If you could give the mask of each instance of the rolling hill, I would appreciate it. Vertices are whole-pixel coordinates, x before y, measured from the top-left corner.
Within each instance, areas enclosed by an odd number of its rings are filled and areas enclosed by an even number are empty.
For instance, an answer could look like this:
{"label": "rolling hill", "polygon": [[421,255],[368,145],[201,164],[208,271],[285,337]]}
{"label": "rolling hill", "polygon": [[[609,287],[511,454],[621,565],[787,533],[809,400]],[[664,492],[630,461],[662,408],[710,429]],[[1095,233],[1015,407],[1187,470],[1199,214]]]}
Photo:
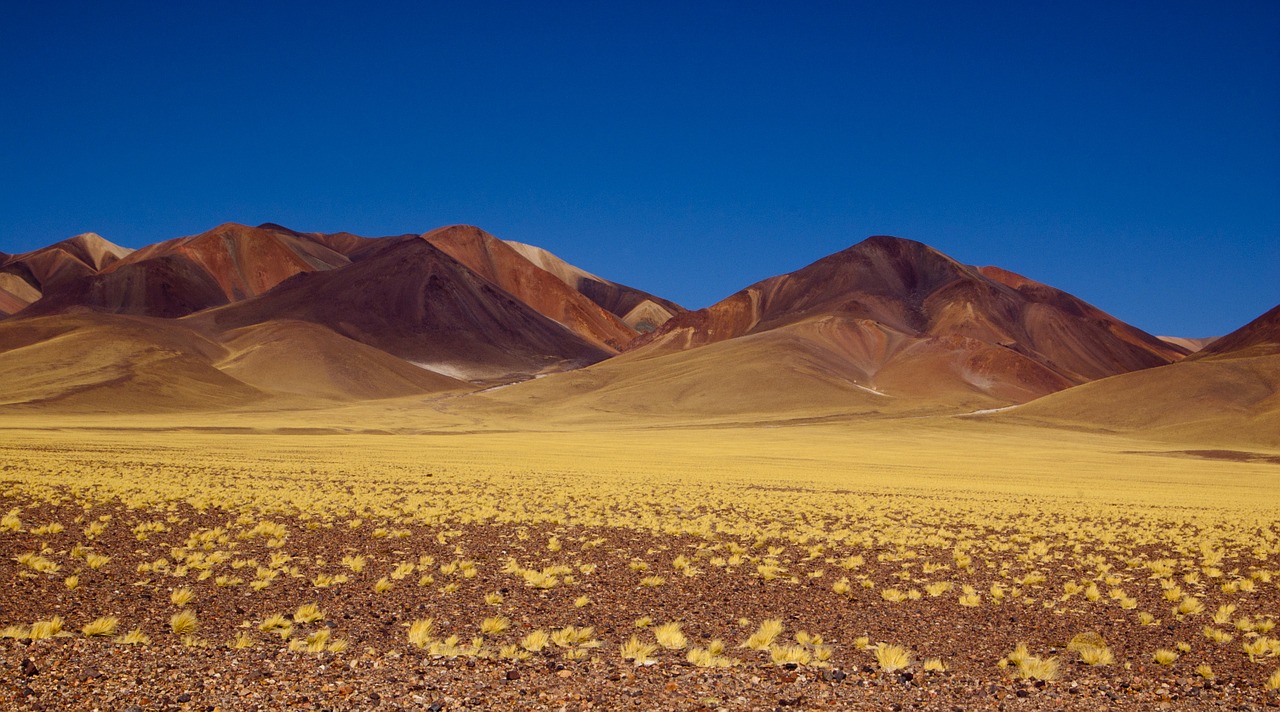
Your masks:
{"label": "rolling hill", "polygon": [[1219,339],[1183,361],[1166,366],[1114,376],[1042,398],[1001,416],[1016,420],[1120,432],[1136,432],[1163,439],[1218,444],[1260,444],[1280,448],[1280,305],[1239,329]]}

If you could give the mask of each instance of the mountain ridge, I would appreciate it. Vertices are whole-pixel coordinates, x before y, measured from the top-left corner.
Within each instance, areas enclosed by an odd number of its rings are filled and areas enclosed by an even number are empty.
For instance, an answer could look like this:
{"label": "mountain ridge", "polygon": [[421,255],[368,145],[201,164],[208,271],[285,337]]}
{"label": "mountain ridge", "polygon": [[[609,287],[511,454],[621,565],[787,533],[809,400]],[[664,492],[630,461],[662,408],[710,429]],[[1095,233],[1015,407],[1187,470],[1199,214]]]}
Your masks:
{"label": "mountain ridge", "polygon": [[[1,255],[0,294],[0,381],[10,384],[4,407],[214,409],[448,396],[451,410],[475,419],[502,414],[577,420],[616,416],[665,419],[885,417],[1005,410],[1050,422],[1085,422],[1092,415],[1065,395],[1090,385],[1103,401],[1114,379],[1226,372],[1219,362],[1235,363],[1223,386],[1247,393],[1233,411],[1271,407],[1280,306],[1216,341],[1154,337],[1061,290],[999,267],[965,265],[920,241],[881,235],[868,238],[791,272],[758,281],[704,309],[694,310],[582,270],[539,247],[500,239],[472,225],[451,225],[423,233],[371,238],[345,233],[305,233],[271,223],[252,227],[228,222],[205,232],[128,251],[90,233],[21,255]],[[1160,394],[1137,388],[1154,404]]]}

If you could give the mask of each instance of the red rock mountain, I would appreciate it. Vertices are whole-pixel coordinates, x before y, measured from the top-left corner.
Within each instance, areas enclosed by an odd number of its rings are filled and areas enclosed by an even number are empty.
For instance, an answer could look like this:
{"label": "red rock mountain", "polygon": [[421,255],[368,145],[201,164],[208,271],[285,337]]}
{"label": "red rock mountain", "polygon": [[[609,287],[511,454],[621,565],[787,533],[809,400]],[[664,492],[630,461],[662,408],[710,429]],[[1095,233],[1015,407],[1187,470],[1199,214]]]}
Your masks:
{"label": "red rock mountain", "polygon": [[566,262],[550,252],[539,247],[511,241],[504,242],[538,267],[548,272],[585,297],[619,318],[632,329],[640,333],[650,333],[672,316],[687,311],[678,304],[637,289],[601,278]]}
{"label": "red rock mountain", "polygon": [[285,319],[320,324],[343,336],[430,369],[470,379],[500,378],[582,366],[606,358],[610,352],[554,322],[420,237],[382,238],[351,254],[352,263],[341,269],[301,274],[260,296],[190,317],[191,323],[221,331]]}
{"label": "red rock mountain", "polygon": [[1250,355],[1260,355],[1280,352],[1280,305],[1278,305],[1232,333],[1213,341],[1197,354],[1197,358],[1231,355],[1237,356]]}
{"label": "red rock mountain", "polygon": [[490,282],[516,297],[541,314],[561,324],[592,344],[613,353],[621,351],[637,333],[616,316],[590,300],[548,271],[533,263],[506,243],[475,226],[455,225],[427,232],[422,237]]}
{"label": "red rock mountain", "polygon": [[78,305],[106,312],[173,318],[262,294],[289,277],[304,272],[333,269],[351,262],[345,255],[301,234],[229,223],[198,235],[165,241],[138,250],[96,272],[66,283],[33,306],[33,314],[58,313]]}
{"label": "red rock mountain", "polygon": [[[964,412],[1021,403],[1087,382],[1179,361],[1188,351],[1121,322],[1071,295],[998,268],[966,266],[916,241],[876,236],[791,273],[761,281],[706,309],[689,312],[666,300],[592,275],[534,246],[504,242],[473,226],[451,226],[420,235],[377,238],[292,231],[279,225],[223,225],[198,235],[170,240],[132,252],[87,234],[34,252],[0,257],[0,336],[21,341],[0,344],[0,382],[27,384],[16,402],[69,402],[56,389],[60,372],[76,393],[111,393],[107,405],[144,383],[157,408],[170,407],[170,374],[197,373],[203,386],[186,392],[193,403],[223,383],[238,403],[279,396],[350,400],[475,389],[478,382],[512,382],[552,372],[581,369],[484,396],[520,407],[555,403],[587,406],[575,412],[683,413],[717,418],[740,413]],[[1276,310],[1194,357],[1200,361],[1272,347],[1277,326]],[[31,334],[47,334],[45,341],[26,343]]]}
{"label": "red rock mountain", "polygon": [[968,267],[919,242],[884,236],[871,238],[792,273],[761,281],[706,309],[680,314],[637,342],[636,348],[668,353],[781,330],[795,334],[798,348],[834,356],[842,376],[859,386],[890,395],[946,390],[981,392],[1000,401],[1016,403],[1102,377],[1162,365],[1181,359],[1187,352],[1128,325],[1066,293],[1001,269]]}
{"label": "red rock mountain", "polygon": [[0,255],[0,316],[7,316],[19,312],[38,300],[47,292],[55,292],[71,282],[92,276],[130,254],[130,250],[112,244],[95,233],[85,233],[28,253],[13,255]]}

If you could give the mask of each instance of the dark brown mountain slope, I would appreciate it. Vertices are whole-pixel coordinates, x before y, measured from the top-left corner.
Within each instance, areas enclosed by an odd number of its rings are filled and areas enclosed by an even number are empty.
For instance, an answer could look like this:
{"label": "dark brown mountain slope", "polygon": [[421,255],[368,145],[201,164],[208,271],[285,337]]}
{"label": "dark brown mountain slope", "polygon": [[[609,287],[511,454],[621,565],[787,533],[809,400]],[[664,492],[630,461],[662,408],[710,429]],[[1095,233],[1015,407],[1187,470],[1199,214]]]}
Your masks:
{"label": "dark brown mountain slope", "polygon": [[57,290],[66,283],[93,275],[130,254],[130,250],[113,244],[94,233],[85,233],[37,250],[21,254],[0,256],[0,317],[14,314],[40,299],[44,293]]}
{"label": "dark brown mountain slope", "polygon": [[511,241],[504,241],[531,262],[559,279],[568,286],[619,318],[629,327],[640,333],[651,332],[674,315],[687,311],[678,304],[637,289],[601,278],[566,262],[550,252],[539,247]]}
{"label": "dark brown mountain slope", "polygon": [[301,274],[258,297],[190,317],[188,321],[203,328],[223,331],[285,319],[324,325],[338,334],[439,372],[469,379],[502,378],[580,366],[606,358],[610,353],[543,316],[420,237],[384,238],[352,255],[355,262],[339,270]]}
{"label": "dark brown mountain slope", "polygon": [[1241,328],[1212,342],[1199,352],[1196,358],[1207,358],[1227,356],[1238,357],[1249,355],[1258,355],[1273,354],[1280,350],[1280,305],[1277,305]]}
{"label": "dark brown mountain slope", "polygon": [[[709,308],[677,316],[643,341],[657,348],[686,348],[763,332],[819,318],[839,319],[894,337],[872,337],[872,343],[884,343],[879,352],[858,356],[868,379],[893,364],[895,351],[890,342],[930,342],[937,348],[971,352],[963,361],[973,371],[971,380],[1000,382],[1006,375],[1042,393],[1114,374],[1166,364],[1181,358],[1186,352],[1124,323],[1066,293],[997,268],[967,267],[919,242],[889,237],[874,237],[795,272],[760,282]],[[1021,375],[1008,370],[1016,363],[1022,363]]]}
{"label": "dark brown mountain slope", "polygon": [[425,233],[423,238],[495,285],[516,297],[539,313],[559,323],[593,344],[612,353],[618,353],[637,334],[619,318],[588,299],[549,272],[535,264],[507,244],[477,227],[455,224]]}
{"label": "dark brown mountain slope", "polygon": [[287,232],[228,223],[201,234],[152,244],[104,267],[99,273],[78,277],[45,294],[42,300],[31,307],[33,314],[59,313],[78,306],[109,312],[173,318],[262,294],[289,277],[299,273],[332,269],[350,263],[348,258],[316,241]]}

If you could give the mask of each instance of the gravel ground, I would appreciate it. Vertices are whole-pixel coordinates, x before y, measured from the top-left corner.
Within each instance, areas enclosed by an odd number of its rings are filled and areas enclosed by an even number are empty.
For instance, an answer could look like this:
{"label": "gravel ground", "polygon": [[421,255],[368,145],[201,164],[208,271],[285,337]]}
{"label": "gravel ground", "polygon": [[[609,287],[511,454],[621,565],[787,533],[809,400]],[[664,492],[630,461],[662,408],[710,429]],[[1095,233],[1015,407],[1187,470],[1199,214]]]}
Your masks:
{"label": "gravel ground", "polygon": [[[884,588],[921,589],[923,579],[905,580],[901,561],[862,548],[860,566],[842,568],[843,552],[818,555],[795,543],[770,542],[733,567],[712,562],[728,550],[711,548],[705,539],[615,529],[542,526],[396,527],[372,522],[323,526],[276,518],[288,534],[251,533],[258,523],[222,512],[175,505],[162,513],[100,505],[87,513],[79,504],[24,502],[22,529],[0,534],[0,627],[62,618],[63,633],[44,639],[0,638],[0,700],[11,709],[551,709],[731,710],[806,709],[1056,710],[1061,709],[1259,709],[1280,706],[1280,693],[1263,687],[1280,659],[1251,660],[1240,649],[1246,635],[1226,624],[1235,640],[1214,644],[1201,634],[1220,602],[1242,600],[1238,616],[1276,616],[1280,589],[1269,581],[1242,598],[1204,587],[1205,613],[1174,618],[1158,587],[1135,577],[1122,584],[1139,606],[1126,610],[1111,599],[1058,601],[1065,580],[1079,580],[1078,566],[1046,571],[1046,580],[996,606],[987,592],[1001,561],[967,574],[949,570],[958,590],[895,603],[883,598]],[[826,664],[773,664],[770,653],[738,647],[765,618],[781,620],[784,640],[816,654],[823,645],[831,651]],[[548,647],[521,660],[504,659],[499,652],[535,630],[553,631],[568,626],[590,626],[598,647]],[[619,650],[633,634],[652,644],[655,625],[679,621],[687,646],[654,651],[655,664],[636,667]],[[1055,680],[1019,680],[998,663],[1023,641],[1034,655],[1059,658]],[[431,617],[436,643],[456,634],[458,648],[483,635],[476,652],[432,652],[409,642],[410,622]],[[1114,665],[1087,667],[1065,645],[1086,630],[1102,636],[1116,656]],[[914,661],[901,671],[885,672],[859,638],[910,648]],[[689,648],[708,645],[722,639],[736,667],[700,668],[685,660]],[[288,638],[258,628],[274,614],[292,618],[303,604],[316,604],[323,618],[293,621]],[[512,559],[525,569],[564,566],[551,588],[531,587],[508,565]],[[116,635],[89,639],[80,629],[102,615],[119,618]],[[306,652],[290,649],[322,630],[346,649]],[[186,638],[171,631],[170,617],[182,610],[195,614],[198,626]],[[1192,648],[1171,665],[1157,665],[1151,653],[1182,643]],[[957,604],[960,584],[982,591],[984,603],[974,608]],[[58,569],[43,572],[19,561],[27,553],[41,555]],[[786,573],[771,581],[760,575],[756,565],[773,561]],[[482,635],[482,620],[506,617],[509,629]],[[138,627],[150,644],[123,645],[117,637]],[[1152,611],[1163,621],[1149,626],[1136,623],[1137,610]],[[261,591],[249,586],[263,569],[276,572]],[[34,523],[65,522],[64,530],[35,533]],[[946,672],[925,671],[923,662],[934,657],[946,663]],[[696,575],[685,575],[672,561],[686,556]],[[359,572],[340,562],[355,555],[366,559]],[[1203,680],[1194,669],[1212,663],[1215,679]],[[832,584],[851,576],[852,590],[837,594]],[[88,539],[83,530],[95,520],[107,526]],[[164,531],[138,531],[145,522],[165,522]],[[316,580],[340,575],[347,580],[322,587]],[[192,599],[177,604],[173,592],[186,588]],[[640,584],[654,574],[665,580],[655,587]],[[94,569],[88,554],[111,557]],[[227,647],[239,635],[250,647]],[[396,568],[414,566],[397,579]]]}

